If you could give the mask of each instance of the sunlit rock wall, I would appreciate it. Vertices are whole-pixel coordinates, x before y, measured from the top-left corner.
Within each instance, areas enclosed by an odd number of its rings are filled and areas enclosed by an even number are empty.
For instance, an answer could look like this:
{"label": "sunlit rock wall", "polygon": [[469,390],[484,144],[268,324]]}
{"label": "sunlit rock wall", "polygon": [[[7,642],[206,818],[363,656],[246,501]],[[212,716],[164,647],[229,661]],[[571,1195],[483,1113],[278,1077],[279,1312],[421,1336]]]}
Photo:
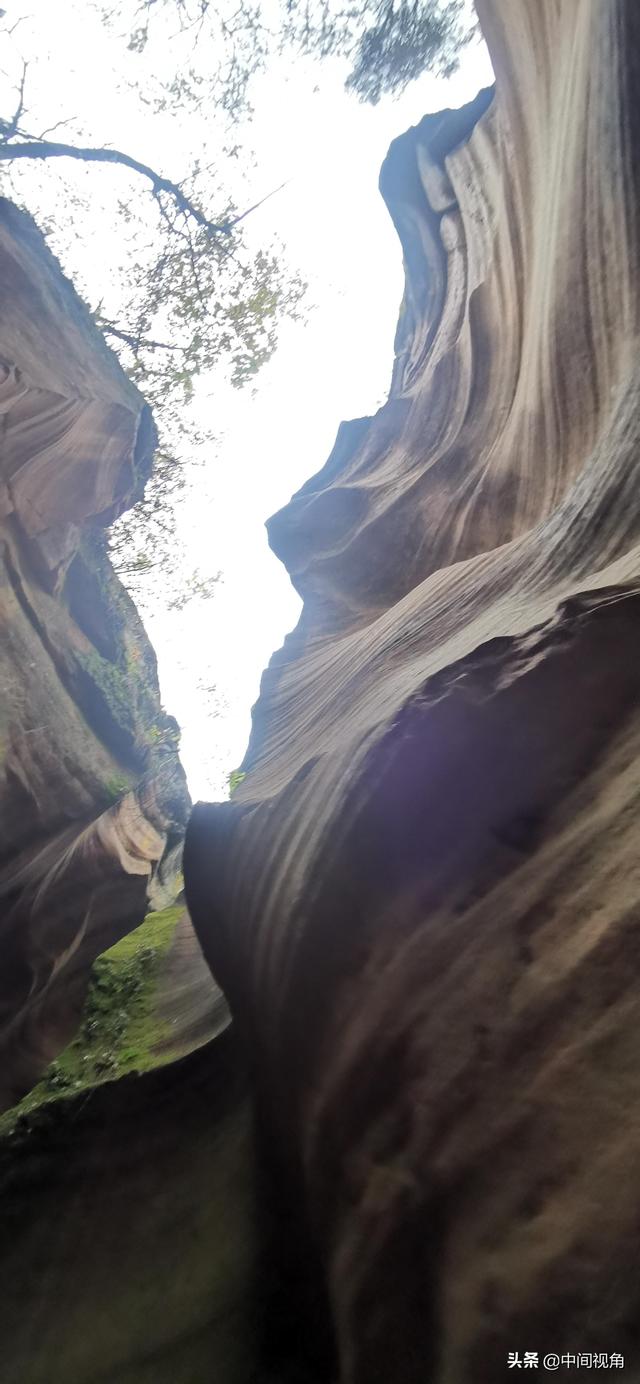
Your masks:
{"label": "sunlit rock wall", "polygon": [[343,425],[328,463],[269,524],[270,541],[305,601],[301,621],[264,675],[243,782],[231,803],[196,808],[187,838],[186,891],[200,938],[253,1056],[260,1117],[273,1151],[274,1184],[289,1215],[291,1287],[314,1265],[325,1285],[341,1384],[478,1384],[503,1377],[509,1350],[620,1352],[640,1372],[638,1245],[640,1202],[640,974],[639,806],[640,802],[640,414],[639,405],[640,8],[635,0],[478,0],[477,9],[494,65],[497,87],[462,111],[430,116],[391,147],[380,183],[402,242],[407,277],[389,402],[374,418]]}
{"label": "sunlit rock wall", "polygon": [[155,438],[150,412],[123,372],[29,218],[0,199],[0,411],[3,419],[0,452],[0,666],[0,1107],[21,1095],[70,1036],[77,1022],[90,965],[97,954],[142,920],[150,900],[158,907],[175,893],[177,858],[189,801],[178,758],[176,726],[161,710],[155,658],[133,604],[112,571],[104,546],[104,527],[135,501],[149,472]]}

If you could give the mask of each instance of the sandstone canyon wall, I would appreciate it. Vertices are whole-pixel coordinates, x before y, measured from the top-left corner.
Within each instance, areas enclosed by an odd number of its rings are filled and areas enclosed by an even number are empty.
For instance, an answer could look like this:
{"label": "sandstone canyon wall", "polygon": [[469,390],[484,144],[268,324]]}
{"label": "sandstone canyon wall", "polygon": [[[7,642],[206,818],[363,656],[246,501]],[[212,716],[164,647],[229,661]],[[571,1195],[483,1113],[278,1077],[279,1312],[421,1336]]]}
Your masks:
{"label": "sandstone canyon wall", "polygon": [[[639,101],[640,10],[632,0],[477,0],[498,83],[463,110],[429,117],[392,146],[380,183],[403,246],[407,278],[390,398],[376,417],[342,426],[329,463],[270,524],[271,542],[305,600],[301,621],[264,675],[243,782],[230,803],[198,806],[188,833],[185,871],[189,903],[207,957],[234,1010],[231,1030],[194,960],[189,925],[180,926],[160,998],[178,1021],[179,1043],[164,1067],[61,1100],[0,1137],[0,1377],[9,1384],[489,1384],[506,1377],[508,1351],[623,1352],[627,1378],[640,1379],[638,1244],[640,1209],[638,908],[640,487],[638,479]],[[75,1026],[91,960],[169,893],[187,802],[170,730],[161,714],[152,655],[130,605],[106,565],[99,533],[144,482],[153,441],[150,419],[27,218],[1,202],[3,445],[1,1008],[3,1101],[28,1087]],[[257,1162],[247,1102],[247,1058],[257,1106]],[[160,750],[144,742],[149,719],[163,731]]]}
{"label": "sandstone canyon wall", "polygon": [[30,218],[0,199],[0,392],[2,431],[0,486],[0,662],[0,1112],[0,1328],[0,1377],[5,1384],[183,1384],[215,1377],[217,1384],[247,1384],[253,1374],[259,1326],[252,1287],[257,1261],[254,1165],[246,1075],[219,991],[209,976],[186,913],[178,922],[173,943],[156,964],[154,1030],[158,1031],[157,1069],[114,1078],[110,1065],[93,1083],[93,1059],[111,1058],[88,1044],[80,1079],[57,1089],[47,1081],[14,1107],[76,1031],[94,958],[140,924],[147,911],[175,898],[189,799],[177,752],[176,725],[162,710],[154,655],[135,608],[110,567],[103,529],[137,498],[150,470],[155,434],[148,408],[121,370]]}
{"label": "sandstone canyon wall", "polygon": [[640,1143],[638,818],[640,802],[640,412],[639,408],[640,6],[633,0],[478,0],[477,10],[494,64],[497,86],[462,111],[430,116],[391,147],[380,184],[402,241],[407,275],[390,399],[377,416],[343,426],[328,463],[269,524],[270,541],[305,601],[300,622],[264,675],[242,784],[231,803],[197,806],[187,836],[185,875],[191,917],[252,1059],[261,1126],[284,1209],[282,1258],[293,1295],[304,1270],[325,1286],[324,1324],[307,1319],[310,1355],[324,1331],[333,1337],[336,1361],[316,1378],[353,1384],[483,1384],[506,1377],[508,1351],[622,1352],[632,1379],[640,1378]]}
{"label": "sandstone canyon wall", "polygon": [[0,719],[0,1110],[22,1094],[70,1037],[78,1020],[90,967],[96,955],[141,921],[151,901],[157,906],[175,895],[180,850],[189,801],[177,752],[175,723],[162,712],[154,655],[136,610],[110,566],[104,544],[104,528],[137,499],[151,466],[155,433],[149,410],[124,373],[29,218],[3,199],[0,203],[0,410],[3,424],[0,481],[0,649],[2,689]]}

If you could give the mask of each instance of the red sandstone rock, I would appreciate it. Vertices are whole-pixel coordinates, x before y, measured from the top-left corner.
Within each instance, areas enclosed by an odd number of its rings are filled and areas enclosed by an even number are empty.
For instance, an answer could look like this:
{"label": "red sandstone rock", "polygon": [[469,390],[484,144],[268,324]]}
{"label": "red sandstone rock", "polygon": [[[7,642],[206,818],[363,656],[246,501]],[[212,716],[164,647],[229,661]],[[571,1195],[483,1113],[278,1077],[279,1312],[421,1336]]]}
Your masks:
{"label": "red sandstone rock", "polygon": [[340,1384],[491,1384],[506,1375],[509,1350],[623,1352],[632,1378],[640,1376],[638,1256],[640,1213],[640,1068],[638,1063],[640,892],[637,855],[640,790],[640,410],[640,109],[637,86],[640,10],[635,0],[477,0],[496,73],[497,96],[427,119],[392,146],[380,181],[402,241],[408,278],[390,400],[375,418],[342,427],[330,461],[270,523],[270,539],[305,601],[301,621],[265,673],[242,784],[231,803],[197,807],[188,833],[185,875],[192,918],[254,1060],[259,1104],[283,1204],[289,1204],[291,1261],[316,1270],[326,1286]]}
{"label": "red sandstone rock", "polygon": [[142,920],[151,895],[158,906],[164,893],[172,894],[189,798],[175,747],[166,736],[159,752],[149,752],[144,733],[151,724],[164,725],[154,655],[134,606],[113,573],[100,538],[105,526],[132,504],[150,468],[155,432],[147,406],[128,380],[29,218],[3,199],[0,203],[0,408],[4,422],[0,479],[0,668],[0,1109],[23,1093],[72,1035],[80,1012],[89,969],[95,956]]}

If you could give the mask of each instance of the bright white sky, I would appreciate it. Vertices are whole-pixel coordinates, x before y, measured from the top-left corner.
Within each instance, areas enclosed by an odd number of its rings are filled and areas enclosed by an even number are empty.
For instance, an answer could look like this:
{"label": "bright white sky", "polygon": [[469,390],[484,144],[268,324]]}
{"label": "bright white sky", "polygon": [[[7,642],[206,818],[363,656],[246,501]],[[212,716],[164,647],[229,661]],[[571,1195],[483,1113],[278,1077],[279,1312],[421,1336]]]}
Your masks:
{"label": "bright white sky", "polygon": [[[253,94],[256,116],[251,137],[257,158],[237,201],[246,206],[287,178],[290,184],[250,218],[257,242],[275,232],[285,244],[289,261],[310,284],[308,320],[284,325],[277,354],[259,376],[255,395],[209,382],[198,401],[199,416],[216,436],[198,468],[180,520],[194,565],[205,575],[223,572],[213,600],[192,602],[182,613],[156,609],[146,622],[158,655],[164,703],[182,725],[182,754],[193,798],[226,797],[226,776],[242,760],[262,670],[298,617],[299,602],[282,567],[268,548],[263,524],[328,457],[340,420],[372,413],[385,399],[391,373],[394,335],[403,282],[400,246],[377,188],[379,169],[391,140],[429,111],[462,104],[493,79],[486,49],[476,42],[464,54],[459,72],[446,82],[425,76],[398,100],[365,107],[342,90],[343,68],[297,61],[263,78]],[[11,88],[20,53],[30,59],[31,129],[38,130],[67,115],[79,118],[57,137],[112,143],[179,180],[189,128],[170,117],[152,116],[130,92],[122,92],[123,51],[98,24],[90,7],[72,0],[5,0],[8,21],[27,16],[15,34],[0,106],[3,115],[13,111]],[[23,165],[14,189],[32,209],[53,212],[59,227],[54,245],[66,269],[96,303],[114,273],[113,222],[101,201],[99,179],[115,177],[119,196],[127,196],[127,175],[58,162],[54,173]],[[86,224],[69,226],[60,209],[61,174],[92,201]],[[141,70],[139,57],[124,57],[125,79],[132,81]]]}

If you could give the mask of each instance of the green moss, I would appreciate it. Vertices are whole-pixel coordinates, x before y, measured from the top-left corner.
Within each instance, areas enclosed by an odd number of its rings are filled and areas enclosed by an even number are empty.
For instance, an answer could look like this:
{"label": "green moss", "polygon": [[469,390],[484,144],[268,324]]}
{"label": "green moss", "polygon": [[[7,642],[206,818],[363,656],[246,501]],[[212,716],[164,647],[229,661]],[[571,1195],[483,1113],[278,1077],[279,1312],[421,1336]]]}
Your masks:
{"label": "green moss", "polygon": [[96,650],[77,653],[78,661],[102,696],[114,720],[121,726],[129,731],[133,730],[133,723],[131,703],[131,694],[126,673],[107,659],[103,658]]}
{"label": "green moss", "polygon": [[136,957],[144,947],[152,947],[161,955],[167,951],[173,939],[177,922],[184,912],[184,906],[179,904],[167,908],[159,912],[149,913],[139,927],[127,934],[102,955],[98,960],[108,960],[113,963],[123,963]]}
{"label": "green moss", "polygon": [[170,1033],[169,1025],[156,1014],[155,1002],[160,963],[172,942],[178,920],[184,911],[182,906],[174,906],[159,912],[149,914],[141,925],[100,956],[93,965],[80,1029],[73,1041],[49,1067],[36,1087],[16,1106],[0,1118],[0,1136],[40,1107],[132,1071],[143,1072],[162,1063],[156,1048]]}
{"label": "green moss", "polygon": [[104,784],[104,788],[110,802],[116,802],[134,786],[125,776],[116,774],[107,779]]}
{"label": "green moss", "polygon": [[246,777],[246,773],[238,769],[235,769],[228,774],[227,778],[229,798],[231,797],[235,791],[240,785]]}

